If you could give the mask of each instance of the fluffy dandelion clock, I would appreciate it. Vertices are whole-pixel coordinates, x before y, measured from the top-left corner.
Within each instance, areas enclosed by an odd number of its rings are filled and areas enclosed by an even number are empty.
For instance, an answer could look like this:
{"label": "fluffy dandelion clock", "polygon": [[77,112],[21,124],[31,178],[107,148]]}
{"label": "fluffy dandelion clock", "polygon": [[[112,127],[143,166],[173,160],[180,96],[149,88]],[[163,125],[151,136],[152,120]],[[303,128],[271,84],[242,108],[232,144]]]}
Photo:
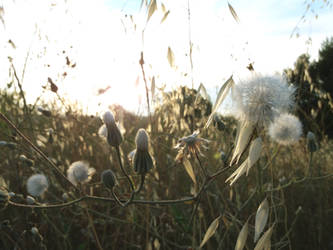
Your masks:
{"label": "fluffy dandelion clock", "polygon": [[136,149],[134,155],[133,161],[134,167],[135,172],[136,172],[143,175],[147,173],[149,170],[153,168],[153,161],[148,150],[149,141],[149,137],[147,133],[144,129],[142,129],[142,128],[138,130],[135,141],[136,143]]}
{"label": "fluffy dandelion clock", "polygon": [[284,111],[288,111],[293,105],[293,98],[294,88],[288,85],[286,80],[281,76],[257,76],[235,86],[233,100],[236,105],[235,116],[241,120],[262,126],[262,125],[266,126],[272,121],[273,121],[276,114]]}
{"label": "fluffy dandelion clock", "polygon": [[75,185],[76,185],[79,183],[84,183],[89,182],[92,176],[95,172],[95,169],[89,167],[89,163],[82,161],[79,161],[72,163],[67,171],[67,176],[70,181]]}
{"label": "fluffy dandelion clock", "polygon": [[273,123],[270,124],[268,131],[270,138],[280,144],[285,145],[293,144],[297,142],[302,134],[302,125],[298,118],[295,116],[291,114],[287,113],[284,113],[279,116],[275,118]]}
{"label": "fluffy dandelion clock", "polygon": [[27,190],[29,194],[36,197],[36,196],[40,196],[44,194],[44,193],[47,189],[49,185],[47,178],[42,174],[36,174],[29,177],[29,179],[27,181]]}

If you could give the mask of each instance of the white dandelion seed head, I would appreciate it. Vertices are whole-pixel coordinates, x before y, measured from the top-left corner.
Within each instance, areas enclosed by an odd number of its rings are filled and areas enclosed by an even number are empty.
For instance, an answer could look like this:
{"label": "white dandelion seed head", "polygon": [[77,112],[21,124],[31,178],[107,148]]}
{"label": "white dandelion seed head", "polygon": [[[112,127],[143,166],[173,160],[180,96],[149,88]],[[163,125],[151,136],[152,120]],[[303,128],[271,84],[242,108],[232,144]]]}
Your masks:
{"label": "white dandelion seed head", "polygon": [[250,123],[266,126],[273,121],[277,113],[286,112],[294,105],[293,95],[295,88],[291,86],[288,86],[286,79],[281,76],[276,75],[274,76],[257,76],[235,86],[233,96],[233,100],[236,105],[235,116],[242,120],[252,122]]}
{"label": "white dandelion seed head", "polygon": [[270,125],[268,129],[269,136],[275,141],[280,144],[284,145],[288,145],[296,143],[300,138],[302,134],[302,125],[299,119],[295,116],[291,114],[287,113],[284,113],[279,116],[278,115]]}
{"label": "white dandelion seed head", "polygon": [[49,184],[47,178],[42,174],[36,174],[29,177],[29,179],[27,181],[27,190],[29,194],[36,197],[37,196],[41,196],[48,188]]}
{"label": "white dandelion seed head", "polygon": [[149,136],[148,135],[145,129],[141,128],[137,131],[135,142],[136,142],[136,148],[139,150],[144,151],[148,151]]}
{"label": "white dandelion seed head", "polygon": [[115,120],[113,114],[112,115],[111,111],[106,111],[103,115],[103,120],[105,124],[115,124]]}
{"label": "white dandelion seed head", "polygon": [[75,185],[76,185],[79,183],[84,183],[89,182],[92,176],[95,172],[95,169],[89,167],[89,163],[82,161],[77,161],[73,163],[72,163],[67,171],[67,176],[70,181]]}

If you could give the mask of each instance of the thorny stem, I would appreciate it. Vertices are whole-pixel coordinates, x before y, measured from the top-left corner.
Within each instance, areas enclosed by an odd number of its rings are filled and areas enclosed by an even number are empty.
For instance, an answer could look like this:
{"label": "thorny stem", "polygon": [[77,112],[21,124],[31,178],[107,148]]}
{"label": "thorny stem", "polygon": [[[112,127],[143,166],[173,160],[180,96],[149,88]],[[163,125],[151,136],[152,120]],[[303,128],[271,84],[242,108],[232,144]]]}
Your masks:
{"label": "thorny stem", "polygon": [[42,151],[38,148],[21,132],[16,127],[1,111],[0,114],[0,118],[6,122],[17,134],[33,148],[45,161],[49,163],[52,168],[72,186],[76,191],[80,191],[61,171]]}

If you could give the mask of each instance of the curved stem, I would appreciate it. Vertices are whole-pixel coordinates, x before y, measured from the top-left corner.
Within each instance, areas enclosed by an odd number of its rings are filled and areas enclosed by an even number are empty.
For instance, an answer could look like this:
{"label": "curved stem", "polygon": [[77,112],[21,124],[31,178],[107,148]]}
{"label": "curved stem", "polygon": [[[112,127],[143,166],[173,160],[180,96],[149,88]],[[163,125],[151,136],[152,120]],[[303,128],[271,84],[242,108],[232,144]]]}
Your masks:
{"label": "curved stem", "polygon": [[128,174],[126,172],[123,166],[120,154],[119,146],[114,147],[116,148],[117,156],[121,169],[123,173],[126,177],[130,185],[132,192],[134,192],[135,188],[134,189],[134,185]]}

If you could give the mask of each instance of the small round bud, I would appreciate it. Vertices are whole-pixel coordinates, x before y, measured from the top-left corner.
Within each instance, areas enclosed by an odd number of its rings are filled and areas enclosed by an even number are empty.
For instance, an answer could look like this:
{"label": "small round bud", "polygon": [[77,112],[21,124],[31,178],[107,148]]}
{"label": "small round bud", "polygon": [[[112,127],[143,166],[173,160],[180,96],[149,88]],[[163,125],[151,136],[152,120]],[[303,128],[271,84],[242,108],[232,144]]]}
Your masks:
{"label": "small round bud", "polygon": [[318,150],[317,140],[316,139],[315,134],[310,131],[307,134],[307,145],[309,152],[314,152]]}
{"label": "small round bud", "polygon": [[31,233],[34,235],[39,235],[39,231],[36,227],[32,227],[31,229]]}
{"label": "small round bud", "polygon": [[32,205],[36,203],[35,199],[31,196],[27,196],[26,199],[27,204]]}
{"label": "small round bud", "polygon": [[106,111],[103,116],[103,120],[105,124],[110,124],[115,123],[115,120],[113,115],[110,111]]}
{"label": "small round bud", "polygon": [[117,186],[117,181],[116,177],[113,172],[112,170],[106,170],[102,172],[101,177],[102,182],[107,188],[112,189],[116,184]]}
{"label": "small round bud", "polygon": [[27,190],[30,195],[35,196],[41,196],[47,189],[49,185],[47,178],[42,174],[36,174],[29,177],[29,178],[27,182]]}
{"label": "small round bud", "polygon": [[62,198],[66,203],[69,199],[69,197],[68,193],[63,193]]}

